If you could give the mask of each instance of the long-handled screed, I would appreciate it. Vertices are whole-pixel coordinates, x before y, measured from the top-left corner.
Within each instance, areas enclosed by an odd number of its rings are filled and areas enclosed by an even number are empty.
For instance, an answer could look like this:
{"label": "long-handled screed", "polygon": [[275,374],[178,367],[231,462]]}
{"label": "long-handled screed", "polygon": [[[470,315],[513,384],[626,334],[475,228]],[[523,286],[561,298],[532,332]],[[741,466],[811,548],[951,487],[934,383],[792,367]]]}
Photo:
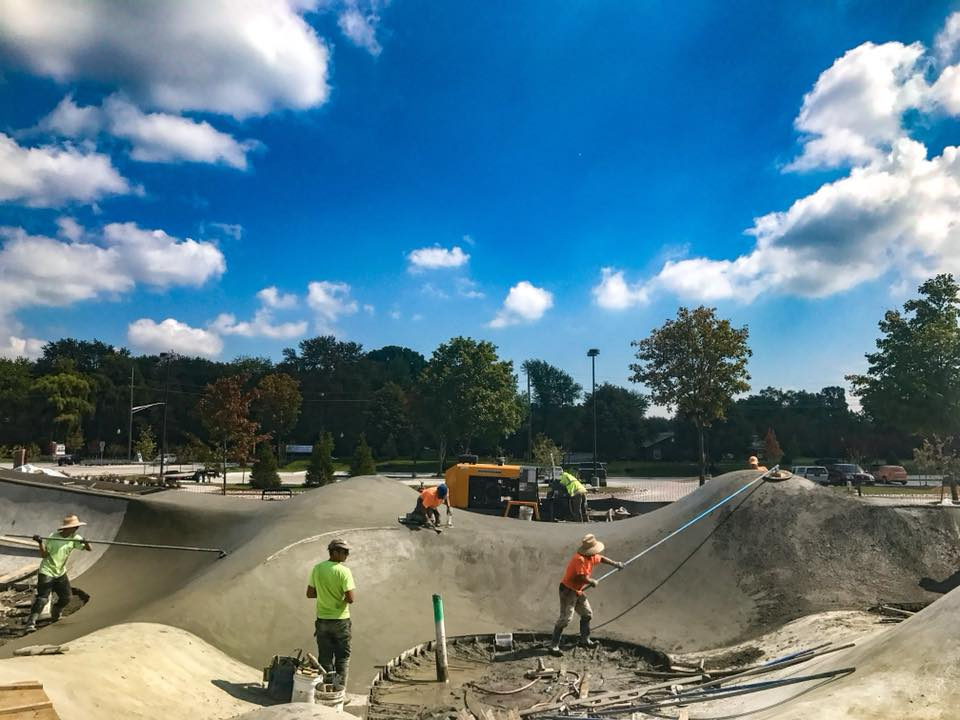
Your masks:
{"label": "long-handled screed", "polygon": [[[82,541],[94,545],[117,546],[164,550],[218,553],[218,560],[227,556],[227,551],[217,548],[210,548],[190,546],[181,546],[154,544],[134,543],[128,542],[89,540],[85,539]],[[0,537],[0,539],[4,538],[14,538],[33,539],[34,536],[14,534],[7,534]]]}

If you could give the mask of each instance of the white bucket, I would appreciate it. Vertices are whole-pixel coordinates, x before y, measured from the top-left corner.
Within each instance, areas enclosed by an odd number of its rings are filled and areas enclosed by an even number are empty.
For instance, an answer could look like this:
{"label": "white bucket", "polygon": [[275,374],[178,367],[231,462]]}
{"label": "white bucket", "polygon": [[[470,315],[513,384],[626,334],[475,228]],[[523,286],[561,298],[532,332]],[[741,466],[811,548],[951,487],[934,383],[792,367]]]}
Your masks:
{"label": "white bucket", "polygon": [[532,508],[528,506],[520,506],[518,509],[518,517],[520,520],[531,521],[533,517],[534,513]]}
{"label": "white bucket", "polygon": [[342,686],[329,684],[323,684],[318,687],[315,694],[316,699],[315,704],[321,705],[334,708],[339,711],[343,710],[345,695],[345,691]]}
{"label": "white bucket", "polygon": [[291,702],[296,703],[304,703],[315,704],[316,687],[322,683],[323,679],[323,675],[306,675],[298,672],[293,675],[293,686],[291,698]]}

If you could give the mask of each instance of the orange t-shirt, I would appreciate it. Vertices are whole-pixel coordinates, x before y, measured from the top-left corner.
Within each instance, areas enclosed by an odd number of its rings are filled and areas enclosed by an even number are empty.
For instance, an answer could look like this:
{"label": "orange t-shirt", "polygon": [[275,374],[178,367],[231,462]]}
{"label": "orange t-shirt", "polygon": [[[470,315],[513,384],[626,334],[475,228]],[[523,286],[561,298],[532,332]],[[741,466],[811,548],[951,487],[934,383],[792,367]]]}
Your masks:
{"label": "orange t-shirt", "polygon": [[580,575],[590,577],[592,569],[600,563],[602,555],[598,554],[590,556],[585,556],[576,552],[568,564],[562,580],[561,584],[581,595],[587,584],[576,577]]}
{"label": "orange t-shirt", "polygon": [[444,503],[444,499],[439,498],[437,488],[435,487],[426,489],[419,494],[424,508],[429,509],[438,507]]}

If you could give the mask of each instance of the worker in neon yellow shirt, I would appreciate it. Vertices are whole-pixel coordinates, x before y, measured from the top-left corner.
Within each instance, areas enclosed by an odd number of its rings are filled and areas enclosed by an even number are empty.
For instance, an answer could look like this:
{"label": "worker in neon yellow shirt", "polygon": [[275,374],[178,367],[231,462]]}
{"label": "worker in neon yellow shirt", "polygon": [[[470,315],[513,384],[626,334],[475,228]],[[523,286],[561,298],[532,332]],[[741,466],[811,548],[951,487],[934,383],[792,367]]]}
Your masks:
{"label": "worker in neon yellow shirt", "polygon": [[563,487],[569,499],[570,514],[573,521],[588,522],[588,511],[586,495],[587,493],[586,487],[572,474],[566,470],[561,473],[559,481]]}
{"label": "worker in neon yellow shirt", "polygon": [[305,596],[316,600],[315,636],[317,641],[319,663],[326,672],[336,671],[341,686],[346,686],[351,645],[352,628],[349,605],[354,602],[356,589],[351,571],[345,564],[351,548],[343,539],[334,539],[328,544],[329,560],[317,564],[311,571]]}
{"label": "worker in neon yellow shirt", "polygon": [[26,633],[36,630],[36,623],[52,592],[56,592],[57,600],[51,611],[51,622],[58,622],[63,610],[68,605],[72,592],[66,572],[67,561],[73,550],[79,547],[89,552],[92,548],[77,532],[78,528],[85,525],[76,515],[67,515],[56,532],[44,539],[38,535],[32,536],[40,548],[42,559],[38,573],[36,594],[25,629]]}

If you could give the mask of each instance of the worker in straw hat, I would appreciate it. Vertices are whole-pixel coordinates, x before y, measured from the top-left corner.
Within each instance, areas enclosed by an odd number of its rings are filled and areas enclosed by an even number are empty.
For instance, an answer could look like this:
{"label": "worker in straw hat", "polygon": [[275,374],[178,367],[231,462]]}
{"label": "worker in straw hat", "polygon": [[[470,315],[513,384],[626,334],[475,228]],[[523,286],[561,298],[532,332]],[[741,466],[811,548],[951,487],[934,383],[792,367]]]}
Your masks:
{"label": "worker in straw hat", "polygon": [[588,534],[583,537],[579,547],[569,562],[559,587],[560,605],[560,613],[554,628],[550,653],[557,656],[562,655],[560,644],[564,628],[569,625],[575,611],[580,617],[580,645],[584,647],[593,647],[597,644],[590,638],[590,623],[592,616],[592,610],[584,591],[587,587],[594,587],[598,584],[591,576],[592,569],[599,564],[608,564],[620,569],[624,568],[624,563],[616,561],[602,555],[605,545],[592,534]]}
{"label": "worker in straw hat", "polygon": [[80,547],[89,552],[92,548],[79,534],[77,528],[87,525],[75,515],[67,515],[57,531],[45,538],[34,534],[33,539],[38,543],[42,557],[37,579],[36,595],[25,628],[28,633],[36,630],[36,623],[52,592],[56,593],[58,599],[51,609],[51,622],[57,622],[71,597],[71,587],[66,572],[67,560],[75,548]]}
{"label": "worker in straw hat", "polygon": [[760,464],[758,458],[755,456],[751,456],[747,459],[751,469],[764,472],[768,472],[768,468]]}
{"label": "worker in straw hat", "polygon": [[337,538],[328,543],[329,559],[318,564],[311,571],[305,597],[316,600],[315,638],[317,642],[319,663],[327,673],[335,670],[340,685],[346,686],[351,645],[352,628],[349,605],[354,602],[356,589],[351,570],[344,565],[352,547],[343,539]]}

